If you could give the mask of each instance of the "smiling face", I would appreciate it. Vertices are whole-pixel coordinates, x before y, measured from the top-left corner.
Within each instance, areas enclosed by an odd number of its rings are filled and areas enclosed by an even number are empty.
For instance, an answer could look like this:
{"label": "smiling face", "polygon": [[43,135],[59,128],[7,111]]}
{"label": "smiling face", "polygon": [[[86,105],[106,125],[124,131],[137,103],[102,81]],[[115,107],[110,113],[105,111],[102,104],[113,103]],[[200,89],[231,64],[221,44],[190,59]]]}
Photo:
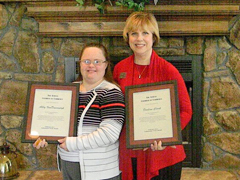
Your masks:
{"label": "smiling face", "polygon": [[148,30],[139,29],[137,30],[131,31],[128,33],[129,41],[129,45],[130,47],[133,51],[136,56],[146,56],[150,57],[152,52],[153,42],[153,33]]}
{"label": "smiling face", "polygon": [[[106,59],[101,49],[97,47],[89,47],[85,48],[82,54],[80,61],[80,70],[83,78],[83,82],[85,82],[89,84],[97,84],[101,82],[104,78],[105,72],[105,70],[107,66],[107,62],[103,62],[107,60]],[[89,64],[85,64],[83,61],[85,60],[89,60],[92,62]],[[94,60],[97,60],[101,62],[98,64],[93,64]]]}

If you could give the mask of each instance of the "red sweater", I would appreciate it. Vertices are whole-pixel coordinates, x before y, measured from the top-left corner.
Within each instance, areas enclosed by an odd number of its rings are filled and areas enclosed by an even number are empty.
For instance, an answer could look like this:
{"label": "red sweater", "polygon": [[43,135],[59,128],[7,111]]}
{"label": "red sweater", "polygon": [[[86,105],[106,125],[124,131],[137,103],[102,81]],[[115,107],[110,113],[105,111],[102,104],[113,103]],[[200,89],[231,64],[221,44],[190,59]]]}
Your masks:
{"label": "red sweater", "polygon": [[[192,109],[190,99],[186,88],[185,83],[181,75],[177,69],[173,65],[157,55],[153,50],[151,58],[150,63],[145,70],[141,66],[134,64],[134,55],[131,56],[121,61],[115,66],[113,74],[115,79],[119,84],[123,92],[125,93],[125,87],[128,86],[149,83],[161,82],[162,81],[177,80],[178,88],[178,93],[180,112],[181,128],[184,129],[191,119],[192,113]],[[168,147],[161,151],[151,151],[150,147],[147,151],[139,150],[132,150],[126,148],[126,129],[125,125],[120,136],[120,169],[122,172],[122,180],[133,180],[132,172],[131,157],[137,157],[137,180],[149,180],[153,177],[158,175],[158,171],[163,168],[169,166],[173,165],[184,160],[186,156],[184,150],[183,145],[177,145],[176,148]],[[140,80],[138,77],[142,72]]]}

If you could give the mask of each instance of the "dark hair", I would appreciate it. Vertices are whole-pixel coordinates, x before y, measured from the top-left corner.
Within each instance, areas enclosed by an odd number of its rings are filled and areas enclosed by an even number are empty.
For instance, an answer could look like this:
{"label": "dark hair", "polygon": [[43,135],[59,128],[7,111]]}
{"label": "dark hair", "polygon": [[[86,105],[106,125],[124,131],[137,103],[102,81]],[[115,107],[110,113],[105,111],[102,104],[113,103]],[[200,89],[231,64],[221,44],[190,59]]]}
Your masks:
{"label": "dark hair", "polygon": [[[88,43],[90,44],[85,44],[83,48],[80,53],[79,59],[80,61],[85,49],[91,47],[95,47],[101,49],[102,52],[107,62],[107,68],[105,70],[104,79],[107,80],[107,81],[115,84],[119,87],[119,85],[114,81],[112,73],[112,63],[111,63],[109,55],[107,50],[105,46],[99,43]],[[78,81],[84,80],[83,79],[81,72],[80,72],[78,77],[77,80]],[[79,67],[80,69],[80,64],[81,64],[79,60],[78,65],[79,63]]]}

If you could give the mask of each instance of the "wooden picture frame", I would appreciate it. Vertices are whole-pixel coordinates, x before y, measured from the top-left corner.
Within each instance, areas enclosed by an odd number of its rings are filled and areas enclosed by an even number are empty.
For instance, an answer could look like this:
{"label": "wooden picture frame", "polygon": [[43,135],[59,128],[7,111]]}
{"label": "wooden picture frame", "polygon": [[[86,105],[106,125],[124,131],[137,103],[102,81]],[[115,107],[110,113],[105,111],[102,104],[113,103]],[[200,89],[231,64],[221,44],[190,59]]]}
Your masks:
{"label": "wooden picture frame", "polygon": [[174,79],[173,81],[168,81],[148,84],[129,86],[125,87],[126,114],[127,142],[127,148],[142,148],[149,147],[155,141],[162,141],[162,145],[164,146],[181,144],[182,142],[179,107],[177,87],[177,83]]}
{"label": "wooden picture frame", "polygon": [[58,143],[57,140],[63,138],[67,136],[75,136],[77,128],[77,120],[79,92],[79,83],[54,83],[28,82],[28,91],[26,105],[23,127],[22,142],[35,142],[37,138],[46,139],[48,143]]}

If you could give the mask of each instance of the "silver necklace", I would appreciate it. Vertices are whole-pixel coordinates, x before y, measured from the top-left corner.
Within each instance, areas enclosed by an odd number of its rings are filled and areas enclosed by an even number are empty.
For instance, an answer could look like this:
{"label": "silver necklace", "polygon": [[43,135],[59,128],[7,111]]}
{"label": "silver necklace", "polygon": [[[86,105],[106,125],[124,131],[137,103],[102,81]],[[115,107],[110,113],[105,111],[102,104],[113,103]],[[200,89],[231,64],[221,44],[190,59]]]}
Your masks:
{"label": "silver necklace", "polygon": [[138,74],[139,74],[138,78],[141,79],[141,77],[147,66],[145,66],[141,73],[139,72],[138,67],[139,66],[135,66],[137,67]]}

